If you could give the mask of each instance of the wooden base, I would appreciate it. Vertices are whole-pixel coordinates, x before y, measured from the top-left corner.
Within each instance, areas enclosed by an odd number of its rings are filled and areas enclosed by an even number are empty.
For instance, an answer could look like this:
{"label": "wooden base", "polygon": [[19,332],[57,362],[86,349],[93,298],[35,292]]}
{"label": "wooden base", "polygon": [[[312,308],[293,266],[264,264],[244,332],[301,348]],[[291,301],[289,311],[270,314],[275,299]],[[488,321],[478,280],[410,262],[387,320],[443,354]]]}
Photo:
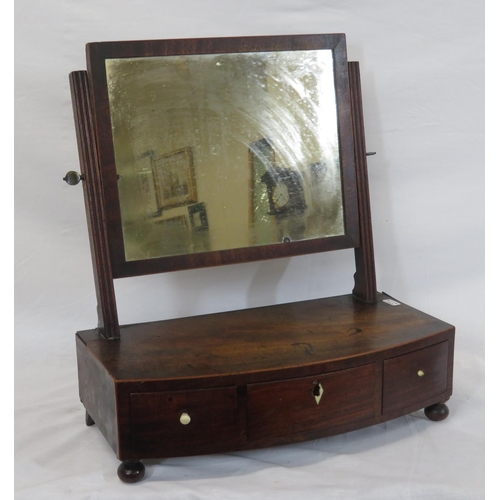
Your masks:
{"label": "wooden base", "polygon": [[121,461],[129,464],[121,466],[120,478],[140,477],[138,460],[234,451],[302,441],[342,433],[382,422],[425,408],[428,417],[437,421],[445,413],[441,403],[451,396],[454,340],[454,327],[403,304],[394,301],[386,295],[378,294],[376,303],[364,303],[349,295],[267,307],[120,327],[121,341],[102,339],[96,329],[77,333],[77,344],[80,397],[86,409]]}

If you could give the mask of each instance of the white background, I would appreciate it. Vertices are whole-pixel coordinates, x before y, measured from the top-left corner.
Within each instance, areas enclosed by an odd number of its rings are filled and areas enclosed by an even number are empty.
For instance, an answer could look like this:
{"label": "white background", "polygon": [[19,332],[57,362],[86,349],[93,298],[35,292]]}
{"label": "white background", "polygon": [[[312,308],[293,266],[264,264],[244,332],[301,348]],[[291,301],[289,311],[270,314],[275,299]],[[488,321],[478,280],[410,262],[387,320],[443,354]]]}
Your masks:
{"label": "white background", "polygon": [[[484,493],[484,6],[475,0],[252,0],[115,0],[16,0],[15,239],[15,405],[16,499],[269,499],[481,499]],[[346,32],[349,59],[361,62],[367,150],[378,152],[369,161],[378,289],[457,327],[454,394],[449,403],[451,416],[440,424],[427,421],[421,412],[361,431],[292,446],[232,454],[147,462],[147,480],[136,485],[121,485],[115,472],[119,463],[97,428],[84,426],[84,411],[78,399],[74,332],[96,326],[95,297],[81,185],[69,188],[61,179],[68,170],[79,170],[68,78],[69,71],[85,69],[85,44],[90,41],[311,33]],[[117,281],[120,323],[163,319],[348,293],[352,290],[353,259],[351,250],[332,253]]]}

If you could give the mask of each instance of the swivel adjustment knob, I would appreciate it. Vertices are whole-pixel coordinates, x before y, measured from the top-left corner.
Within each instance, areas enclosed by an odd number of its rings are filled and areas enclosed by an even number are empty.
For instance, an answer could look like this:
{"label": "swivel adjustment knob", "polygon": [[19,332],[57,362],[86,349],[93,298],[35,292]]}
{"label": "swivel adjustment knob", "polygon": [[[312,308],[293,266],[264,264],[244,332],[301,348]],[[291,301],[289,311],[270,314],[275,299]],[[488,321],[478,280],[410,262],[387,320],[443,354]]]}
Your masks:
{"label": "swivel adjustment knob", "polygon": [[69,171],[63,179],[67,184],[73,186],[73,185],[77,185],[81,180],[84,180],[84,177],[82,175],[75,171]]}
{"label": "swivel adjustment knob", "polygon": [[182,413],[180,417],[180,423],[183,425],[187,425],[191,422],[191,418],[189,414],[187,413]]}

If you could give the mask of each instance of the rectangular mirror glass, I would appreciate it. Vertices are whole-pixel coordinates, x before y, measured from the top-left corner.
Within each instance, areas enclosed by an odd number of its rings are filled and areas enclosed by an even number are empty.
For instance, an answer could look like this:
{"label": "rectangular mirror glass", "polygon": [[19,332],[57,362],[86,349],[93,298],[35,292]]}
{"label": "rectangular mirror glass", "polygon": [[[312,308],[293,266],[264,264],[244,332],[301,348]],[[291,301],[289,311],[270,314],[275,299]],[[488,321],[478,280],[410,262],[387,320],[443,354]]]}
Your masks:
{"label": "rectangular mirror glass", "polygon": [[345,234],[342,183],[334,67],[332,50],[294,50],[286,51],[107,58],[105,65],[125,259],[131,261],[315,239]]}

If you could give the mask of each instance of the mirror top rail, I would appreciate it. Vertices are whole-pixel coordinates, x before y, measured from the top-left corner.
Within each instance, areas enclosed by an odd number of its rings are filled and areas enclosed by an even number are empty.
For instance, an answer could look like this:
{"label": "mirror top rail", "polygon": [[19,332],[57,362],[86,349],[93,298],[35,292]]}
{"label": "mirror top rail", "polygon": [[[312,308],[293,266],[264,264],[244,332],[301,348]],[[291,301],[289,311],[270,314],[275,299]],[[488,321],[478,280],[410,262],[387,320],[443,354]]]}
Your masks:
{"label": "mirror top rail", "polygon": [[184,55],[247,52],[284,51],[298,50],[337,49],[346,50],[345,34],[297,34],[295,35],[283,35],[224,37],[190,38],[139,40],[132,40],[89,42],[86,46],[88,68],[94,67],[96,62],[108,58],[133,57],[146,57],[162,55]]}

